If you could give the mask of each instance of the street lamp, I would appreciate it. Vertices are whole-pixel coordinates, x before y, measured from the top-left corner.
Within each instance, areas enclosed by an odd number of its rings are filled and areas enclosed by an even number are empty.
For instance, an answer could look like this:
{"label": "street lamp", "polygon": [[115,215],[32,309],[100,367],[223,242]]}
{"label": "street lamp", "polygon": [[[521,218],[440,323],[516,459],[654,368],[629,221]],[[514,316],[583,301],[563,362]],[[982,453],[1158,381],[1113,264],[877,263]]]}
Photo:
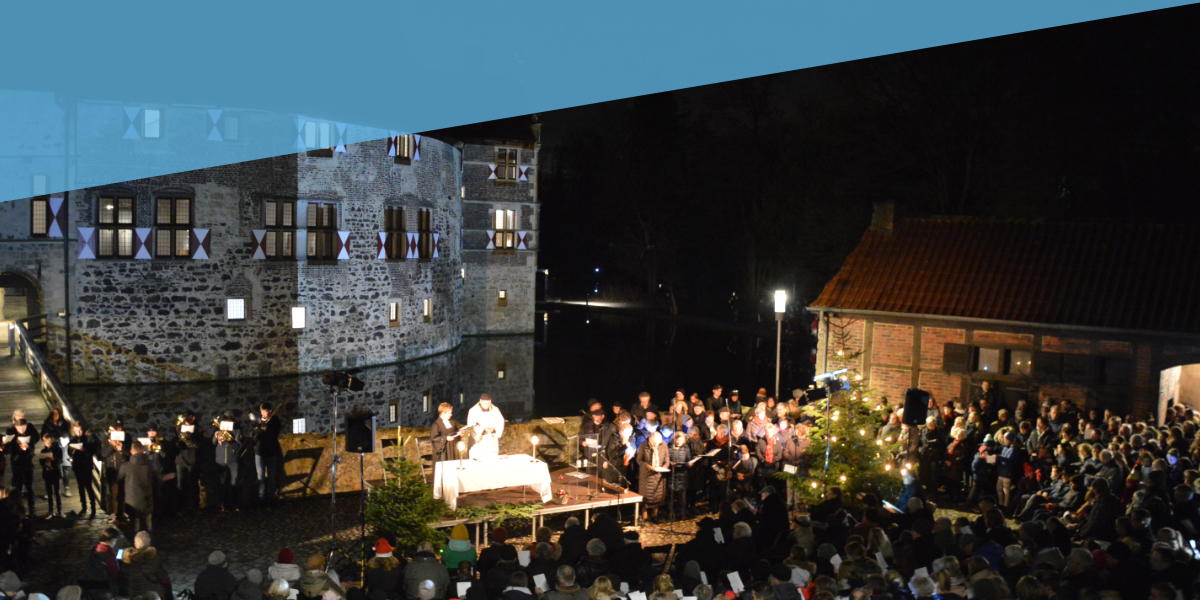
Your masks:
{"label": "street lamp", "polygon": [[776,362],[775,385],[775,397],[778,402],[779,394],[780,367],[781,361],[781,349],[782,327],[783,316],[786,310],[787,293],[783,290],[776,290],[774,293],[775,313],[777,324],[777,351]]}

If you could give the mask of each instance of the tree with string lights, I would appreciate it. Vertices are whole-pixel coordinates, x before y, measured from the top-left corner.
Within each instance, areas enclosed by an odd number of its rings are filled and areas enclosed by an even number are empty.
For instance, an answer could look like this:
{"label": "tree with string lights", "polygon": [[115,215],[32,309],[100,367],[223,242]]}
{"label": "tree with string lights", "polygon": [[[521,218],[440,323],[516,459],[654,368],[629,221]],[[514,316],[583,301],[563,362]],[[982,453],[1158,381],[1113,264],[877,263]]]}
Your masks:
{"label": "tree with string lights", "polygon": [[838,349],[835,356],[829,356],[830,372],[846,369],[845,373],[826,381],[827,398],[808,403],[802,410],[805,420],[809,421],[808,473],[779,473],[801,501],[811,506],[824,500],[827,487],[841,486],[844,501],[849,504],[855,503],[859,493],[874,493],[881,499],[896,498],[902,485],[902,473],[906,466],[897,462],[896,456],[901,444],[898,433],[882,439],[876,437],[876,433],[891,411],[886,397],[875,393],[865,385],[861,373],[854,367],[862,352],[847,351],[852,338],[848,323],[829,324],[829,347]]}

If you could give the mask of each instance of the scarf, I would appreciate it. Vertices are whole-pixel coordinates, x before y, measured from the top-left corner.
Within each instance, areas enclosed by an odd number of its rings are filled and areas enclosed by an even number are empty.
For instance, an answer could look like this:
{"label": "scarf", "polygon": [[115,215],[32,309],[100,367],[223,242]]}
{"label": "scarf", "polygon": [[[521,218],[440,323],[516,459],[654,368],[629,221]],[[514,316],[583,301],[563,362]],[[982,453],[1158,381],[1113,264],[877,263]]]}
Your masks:
{"label": "scarf", "polygon": [[774,446],[776,442],[776,438],[769,436],[766,439],[766,445],[765,460],[768,464],[772,464],[775,462],[774,457]]}

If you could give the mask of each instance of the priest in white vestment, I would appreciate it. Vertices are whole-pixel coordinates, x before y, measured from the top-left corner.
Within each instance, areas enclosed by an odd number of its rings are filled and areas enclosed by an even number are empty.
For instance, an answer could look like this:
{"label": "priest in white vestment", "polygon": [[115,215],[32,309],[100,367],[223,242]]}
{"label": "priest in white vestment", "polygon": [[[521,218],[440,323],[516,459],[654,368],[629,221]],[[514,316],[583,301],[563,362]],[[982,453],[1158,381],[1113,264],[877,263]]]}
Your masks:
{"label": "priest in white vestment", "polygon": [[498,408],[493,405],[490,395],[485,393],[481,395],[478,403],[468,411],[467,426],[472,427],[474,443],[470,450],[470,458],[477,460],[486,460],[498,458],[499,448],[498,442],[504,431],[504,419]]}

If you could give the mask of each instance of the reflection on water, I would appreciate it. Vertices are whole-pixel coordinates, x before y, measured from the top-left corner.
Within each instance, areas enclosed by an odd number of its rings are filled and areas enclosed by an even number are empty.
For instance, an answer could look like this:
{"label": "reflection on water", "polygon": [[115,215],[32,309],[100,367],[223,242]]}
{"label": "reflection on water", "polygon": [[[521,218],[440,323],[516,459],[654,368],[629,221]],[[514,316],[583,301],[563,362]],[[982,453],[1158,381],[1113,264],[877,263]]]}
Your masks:
{"label": "reflection on water", "polygon": [[[507,336],[482,338],[466,338],[457,350],[432,357],[393,365],[364,368],[358,375],[367,386],[359,393],[343,392],[338,403],[341,416],[361,407],[371,409],[378,416],[378,427],[427,426],[436,418],[438,404],[445,402],[454,405],[456,419],[465,420],[466,413],[484,391],[490,394],[509,420],[527,420],[533,416],[533,336]],[[155,427],[161,432],[171,430],[177,416],[187,410],[193,410],[206,425],[217,415],[231,409],[240,420],[264,400],[280,410],[285,432],[290,431],[294,419],[303,418],[307,433],[330,433],[333,403],[329,388],[321,383],[321,373],[298,376],[207,383],[104,386],[73,386],[69,391],[73,407],[96,429],[103,429],[119,418],[127,430],[141,433]]]}

